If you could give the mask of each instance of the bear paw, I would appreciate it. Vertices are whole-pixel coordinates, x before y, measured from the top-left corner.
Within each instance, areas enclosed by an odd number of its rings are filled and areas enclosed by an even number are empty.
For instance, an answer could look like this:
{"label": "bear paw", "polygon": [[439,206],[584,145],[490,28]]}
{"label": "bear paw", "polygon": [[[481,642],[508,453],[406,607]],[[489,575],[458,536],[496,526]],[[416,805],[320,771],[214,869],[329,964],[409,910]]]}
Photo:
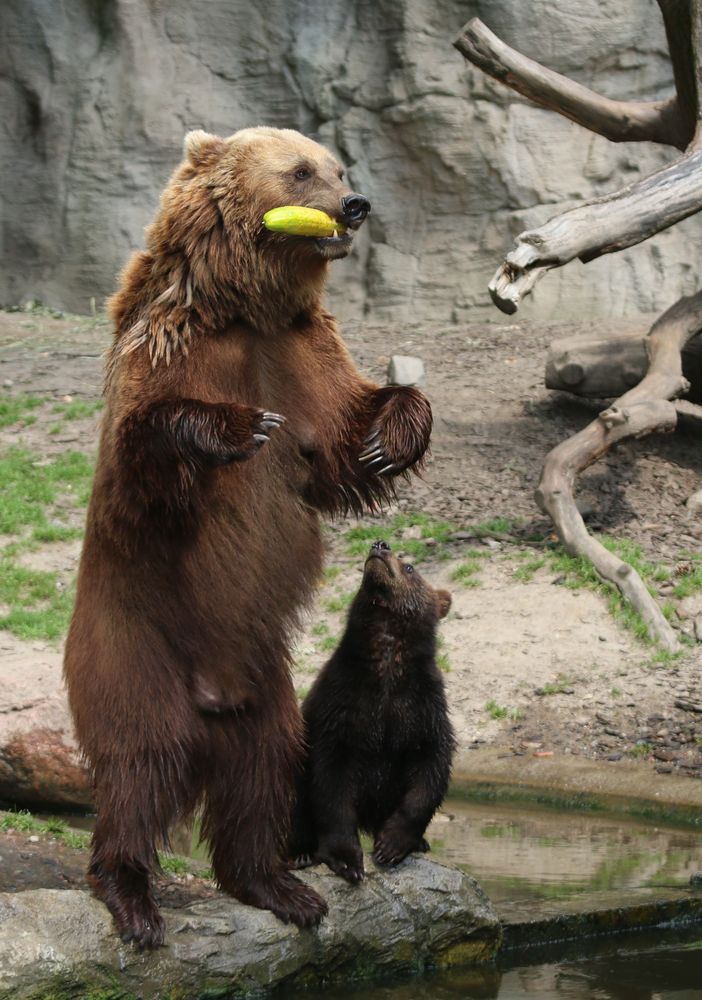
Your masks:
{"label": "bear paw", "polygon": [[327,902],[310,887],[287,871],[280,871],[257,880],[236,892],[236,896],[243,902],[264,909],[269,909],[285,923],[292,923],[301,928],[316,926],[328,911]]}

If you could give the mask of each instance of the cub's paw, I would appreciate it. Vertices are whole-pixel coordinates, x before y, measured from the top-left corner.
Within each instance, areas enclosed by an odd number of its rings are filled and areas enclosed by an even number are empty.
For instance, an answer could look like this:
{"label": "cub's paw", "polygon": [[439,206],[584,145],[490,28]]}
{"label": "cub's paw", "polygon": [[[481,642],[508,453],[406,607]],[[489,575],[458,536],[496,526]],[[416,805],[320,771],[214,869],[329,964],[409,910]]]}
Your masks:
{"label": "cub's paw", "polygon": [[325,848],[321,846],[316,856],[316,860],[324,863],[336,874],[351,884],[357,884],[363,881],[365,875],[362,850],[359,845],[352,844],[348,845],[341,845],[337,844],[332,847]]}
{"label": "cub's paw", "polygon": [[421,852],[429,850],[429,846],[424,838],[418,839],[416,835],[401,829],[387,829],[381,831],[374,842],[373,860],[379,865],[393,867],[397,865],[413,852]]}
{"label": "cub's paw", "polygon": [[419,391],[406,387],[387,387],[376,391],[376,415],[359,456],[359,463],[372,474],[380,476],[391,476],[396,475],[420,463],[428,448],[432,426],[432,414],[429,402]]}

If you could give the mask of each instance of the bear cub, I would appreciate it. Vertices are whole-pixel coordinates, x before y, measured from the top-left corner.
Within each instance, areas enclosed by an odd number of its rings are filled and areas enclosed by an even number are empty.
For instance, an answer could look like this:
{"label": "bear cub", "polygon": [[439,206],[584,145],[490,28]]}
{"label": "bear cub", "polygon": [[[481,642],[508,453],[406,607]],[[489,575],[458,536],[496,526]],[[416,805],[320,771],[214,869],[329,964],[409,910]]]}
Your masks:
{"label": "bear cub", "polygon": [[438,621],[450,610],[450,593],[432,588],[411,565],[398,559],[384,541],[374,542],[365,563],[362,584],[350,608],[346,629],[338,648],[321,671],[302,706],[309,754],[300,780],[289,853],[297,866],[321,862],[352,884],[361,881],[365,873],[358,829],[370,833],[374,839],[373,858],[377,864],[395,866],[411,852],[430,850],[423,833],[447,792],[455,743],[441,674],[436,662],[436,636]]}

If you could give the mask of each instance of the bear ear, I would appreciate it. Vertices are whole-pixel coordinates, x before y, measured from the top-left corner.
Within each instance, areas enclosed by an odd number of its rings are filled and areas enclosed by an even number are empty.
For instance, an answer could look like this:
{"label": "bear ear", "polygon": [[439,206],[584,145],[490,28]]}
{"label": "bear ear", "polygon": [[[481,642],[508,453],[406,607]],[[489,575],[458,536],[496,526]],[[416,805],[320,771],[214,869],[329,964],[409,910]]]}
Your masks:
{"label": "bear ear", "polygon": [[220,152],[225,146],[224,140],[217,136],[201,130],[195,130],[186,134],[184,142],[184,152],[185,156],[193,166],[198,166],[205,160],[210,158]]}
{"label": "bear ear", "polygon": [[452,603],[452,598],[450,593],[445,590],[437,590],[435,592],[439,618],[443,618],[447,615]]}

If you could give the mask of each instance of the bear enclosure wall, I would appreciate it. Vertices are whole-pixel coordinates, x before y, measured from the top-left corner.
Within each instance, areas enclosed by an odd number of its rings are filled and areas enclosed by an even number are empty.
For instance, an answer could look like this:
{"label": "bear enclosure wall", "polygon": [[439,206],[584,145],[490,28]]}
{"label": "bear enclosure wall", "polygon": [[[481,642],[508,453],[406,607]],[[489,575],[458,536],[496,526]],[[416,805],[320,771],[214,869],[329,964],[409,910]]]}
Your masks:
{"label": "bear enclosure wall", "polygon": [[[616,99],[623,92],[640,101],[663,100],[674,92],[662,22],[654,0],[533,0],[269,0],[79,0],[61,5],[52,0],[6,0],[0,5],[1,211],[0,304],[19,304],[37,298],[50,306],[86,312],[94,298],[99,308],[155,210],[160,189],[178,161],[184,132],[197,126],[226,135],[243,126],[262,123],[300,129],[335,149],[348,166],[352,186],[372,199],[373,211],[352,258],[332,270],[334,309],[343,318],[460,320],[495,317],[486,289],[496,259],[511,247],[516,235],[575,205],[651,173],[673,159],[676,151],[652,144],[613,144],[531,104],[467,64],[450,43],[456,26],[477,15],[506,42],[575,80]],[[690,248],[699,242],[702,222],[695,217],[628,251],[553,274],[532,293],[524,318],[596,318],[655,312],[698,287]]]}

